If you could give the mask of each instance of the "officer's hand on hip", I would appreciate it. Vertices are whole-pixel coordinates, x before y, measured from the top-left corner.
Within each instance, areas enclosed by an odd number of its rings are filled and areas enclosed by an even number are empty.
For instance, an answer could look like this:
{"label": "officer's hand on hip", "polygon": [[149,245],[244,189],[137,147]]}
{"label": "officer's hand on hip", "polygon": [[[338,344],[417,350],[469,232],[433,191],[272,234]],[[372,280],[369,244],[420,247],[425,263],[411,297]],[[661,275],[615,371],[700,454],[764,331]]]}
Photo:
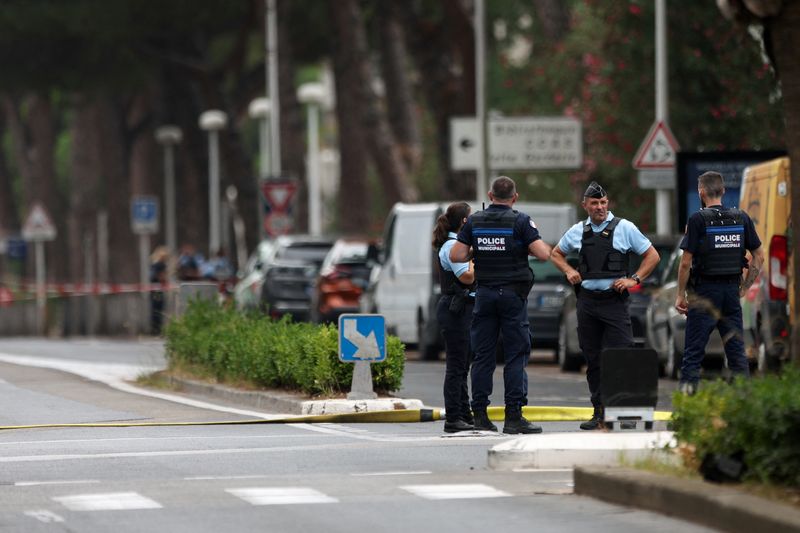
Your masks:
{"label": "officer's hand on hip", "polygon": [[574,269],[572,269],[566,273],[566,277],[570,284],[575,285],[581,283],[582,278],[579,272]]}
{"label": "officer's hand on hip", "polygon": [[676,297],[675,308],[679,314],[687,315],[688,311],[688,303],[686,297],[683,295],[679,295]]}
{"label": "officer's hand on hip", "polygon": [[621,293],[638,284],[635,280],[628,278],[619,278],[614,281],[612,285],[613,290]]}

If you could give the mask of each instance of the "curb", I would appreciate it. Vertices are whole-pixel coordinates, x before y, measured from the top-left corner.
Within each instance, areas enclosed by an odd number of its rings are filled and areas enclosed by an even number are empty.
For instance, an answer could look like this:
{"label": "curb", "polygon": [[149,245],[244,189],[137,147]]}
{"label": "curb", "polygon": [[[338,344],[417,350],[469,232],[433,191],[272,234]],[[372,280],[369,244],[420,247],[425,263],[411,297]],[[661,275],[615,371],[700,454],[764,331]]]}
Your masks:
{"label": "curb", "polygon": [[657,454],[662,454],[665,447],[674,445],[672,431],[655,431],[653,432],[628,432],[547,433],[521,437],[497,444],[488,451],[488,466],[495,470],[509,470],[535,468],[571,468],[582,466],[618,465],[622,462],[630,462],[645,459]]}
{"label": "curb", "polygon": [[184,393],[203,395],[230,402],[239,405],[245,405],[269,412],[302,415],[319,415],[353,413],[414,409],[423,409],[423,403],[417,399],[383,398],[367,400],[347,400],[343,399],[313,400],[307,400],[305,396],[279,391],[245,391],[224,385],[207,383],[168,376],[168,382],[179,387]]}
{"label": "curb", "polygon": [[788,505],[778,503],[725,486],[692,479],[684,479],[627,468],[593,467],[577,467],[574,472],[574,492],[578,494],[625,506],[646,509],[725,531],[747,533],[755,531],[786,532],[800,532],[800,510]]}

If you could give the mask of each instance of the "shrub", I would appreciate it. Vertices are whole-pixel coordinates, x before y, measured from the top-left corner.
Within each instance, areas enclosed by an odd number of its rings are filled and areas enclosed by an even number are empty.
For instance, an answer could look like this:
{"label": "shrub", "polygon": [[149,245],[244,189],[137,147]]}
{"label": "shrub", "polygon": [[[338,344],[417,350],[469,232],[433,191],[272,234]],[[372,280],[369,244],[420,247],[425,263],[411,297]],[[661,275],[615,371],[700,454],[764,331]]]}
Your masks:
{"label": "shrub", "polygon": [[[242,314],[233,309],[221,307],[211,301],[193,300],[181,317],[171,320],[164,329],[167,358],[171,367],[178,365],[196,368],[220,381],[245,379],[259,386],[298,389],[310,394],[330,394],[349,390],[352,380],[353,364],[340,362],[338,358],[338,332],[335,326],[291,322],[287,316],[277,322],[259,313]],[[384,362],[371,365],[374,388],[381,391],[396,391],[401,387],[404,368],[404,346],[396,337],[387,336],[387,357]]]}
{"label": "shrub", "polygon": [[707,454],[741,458],[746,466],[745,478],[800,488],[800,389],[800,366],[789,366],[779,375],[750,379],[738,379],[731,385],[719,381],[703,386],[695,396],[674,395],[673,425],[677,439],[683,446],[687,466],[697,467]]}

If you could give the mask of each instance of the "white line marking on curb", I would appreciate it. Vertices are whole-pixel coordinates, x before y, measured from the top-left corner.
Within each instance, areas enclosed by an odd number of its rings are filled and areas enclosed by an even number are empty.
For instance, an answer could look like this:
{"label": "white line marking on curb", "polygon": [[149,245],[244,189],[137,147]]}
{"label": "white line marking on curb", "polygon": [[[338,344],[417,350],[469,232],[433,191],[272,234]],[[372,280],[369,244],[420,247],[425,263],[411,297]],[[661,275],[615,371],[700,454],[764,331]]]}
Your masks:
{"label": "white line marking on curb", "polygon": [[158,502],[134,492],[124,492],[120,493],[83,494],[59,497],[54,497],[53,500],[58,502],[73,511],[129,510],[154,509],[163,507]]}
{"label": "white line marking on curb", "polygon": [[267,478],[267,475],[244,475],[236,476],[230,475],[232,476],[202,476],[186,477],[182,479],[189,481],[196,481],[219,480],[237,480],[256,479],[260,479]]}
{"label": "white line marking on curb", "polygon": [[378,476],[390,476],[413,475],[428,475],[433,473],[430,471],[390,471],[386,472],[377,472],[355,473],[351,473],[350,475],[355,477]]}
{"label": "white line marking on curb", "polygon": [[62,481],[31,481],[15,482],[14,485],[21,487],[31,486],[54,485],[66,485],[89,484],[96,484],[101,482],[98,480],[66,480]]}
{"label": "white line marking on curb", "polygon": [[400,488],[425,499],[435,500],[450,499],[466,499],[489,498],[507,497],[512,496],[508,493],[484,484],[437,484],[435,485],[411,485],[401,486]]}
{"label": "white line marking on curb", "polygon": [[538,473],[561,472],[572,472],[575,470],[572,468],[516,468],[512,470],[512,472],[525,473]]}
{"label": "white line marking on curb", "polygon": [[336,503],[338,500],[313,489],[300,487],[271,487],[267,488],[256,487],[254,488],[246,488],[226,489],[227,492],[253,505],[279,505],[300,504],[323,503]]}
{"label": "white line marking on curb", "polygon": [[64,518],[53,512],[45,509],[40,510],[32,510],[24,511],[24,515],[35,519],[41,522],[46,523],[61,523],[65,522]]}

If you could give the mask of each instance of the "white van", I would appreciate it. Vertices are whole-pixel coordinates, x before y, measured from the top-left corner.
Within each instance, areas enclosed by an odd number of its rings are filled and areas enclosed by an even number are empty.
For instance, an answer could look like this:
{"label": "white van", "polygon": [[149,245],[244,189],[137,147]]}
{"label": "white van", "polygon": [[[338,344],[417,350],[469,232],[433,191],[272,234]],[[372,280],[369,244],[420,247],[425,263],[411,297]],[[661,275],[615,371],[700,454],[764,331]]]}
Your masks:
{"label": "white van", "polygon": [[[436,219],[448,207],[449,203],[395,204],[387,218],[384,229],[380,266],[373,269],[370,285],[361,300],[361,312],[381,313],[385,318],[388,332],[399,337],[403,343],[417,345],[425,334],[427,325],[432,322],[429,317],[435,311],[431,303],[435,285],[438,281],[437,258],[431,245],[432,233]],[[576,222],[576,210],[572,204],[533,203],[517,202],[514,208],[531,216],[544,240],[551,244],[556,243],[567,229]],[[473,212],[482,209],[482,205],[475,202],[470,202]]]}

